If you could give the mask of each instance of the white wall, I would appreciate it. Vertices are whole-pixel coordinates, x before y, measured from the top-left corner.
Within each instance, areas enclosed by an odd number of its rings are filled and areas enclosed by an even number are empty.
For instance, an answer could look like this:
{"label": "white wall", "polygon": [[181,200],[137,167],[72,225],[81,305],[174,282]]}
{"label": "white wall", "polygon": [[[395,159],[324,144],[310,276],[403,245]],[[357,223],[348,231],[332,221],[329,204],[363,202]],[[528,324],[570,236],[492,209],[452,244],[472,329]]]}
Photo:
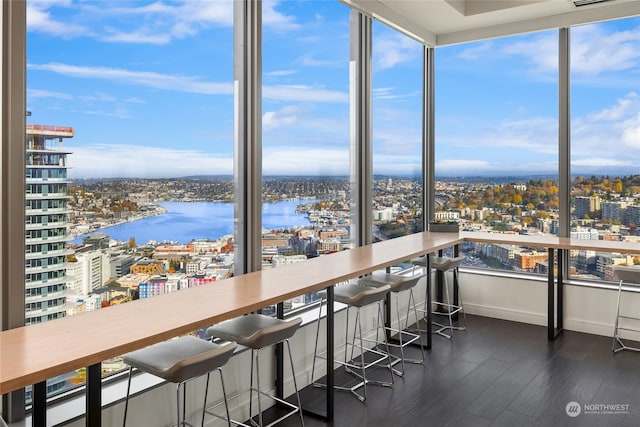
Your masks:
{"label": "white wall", "polygon": [[[539,281],[489,276],[460,272],[460,285],[466,312],[472,314],[546,326],[547,322],[547,280]],[[617,290],[570,285],[564,285],[564,329],[599,335],[612,336],[617,300]],[[621,314],[625,313],[640,317],[640,294],[636,293],[622,292]],[[640,335],[626,332],[621,334],[640,341]]]}

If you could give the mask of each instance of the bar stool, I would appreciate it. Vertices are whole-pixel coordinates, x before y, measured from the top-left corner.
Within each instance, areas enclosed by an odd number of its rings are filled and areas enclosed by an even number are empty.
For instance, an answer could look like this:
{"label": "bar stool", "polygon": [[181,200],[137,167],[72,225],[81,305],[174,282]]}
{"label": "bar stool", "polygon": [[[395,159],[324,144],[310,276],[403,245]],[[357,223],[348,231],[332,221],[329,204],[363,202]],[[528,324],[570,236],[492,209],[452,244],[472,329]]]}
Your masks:
{"label": "bar stool", "polygon": [[[419,321],[413,292],[413,288],[418,284],[419,280],[426,276],[426,273],[421,273],[409,275],[400,275],[388,273],[381,271],[376,271],[372,275],[363,277],[358,280],[358,284],[364,286],[378,287],[386,285],[390,285],[390,293],[396,295],[395,301],[397,320],[397,328],[391,327],[389,318],[389,325],[385,327],[386,331],[397,336],[398,343],[390,342],[387,344],[392,348],[399,348],[401,357],[391,354],[393,358],[392,366],[401,363],[402,369],[398,370],[394,368],[394,372],[399,376],[403,376],[405,369],[405,363],[424,364],[424,347],[421,334],[409,330],[409,321],[410,313],[412,310],[417,323]],[[403,329],[401,326],[399,303],[399,293],[409,291],[409,296],[405,326]],[[420,359],[406,359],[404,353],[404,348],[418,340],[423,358]]]}
{"label": "bar stool", "polygon": [[[443,285],[446,301],[432,301],[439,309],[434,311],[431,314],[445,316],[448,318],[448,324],[440,323],[433,321],[431,322],[440,328],[433,332],[451,340],[453,330],[466,330],[466,318],[463,306],[462,297],[458,285],[458,268],[464,260],[464,256],[452,257],[440,257],[428,255],[423,257],[415,258],[411,260],[412,264],[432,268],[443,273],[444,281]],[[447,275],[448,271],[452,271],[453,277],[453,282],[452,286],[454,294],[454,300],[450,296]],[[454,326],[453,319],[462,313],[464,326]],[[426,307],[418,310],[426,313]],[[448,328],[451,332],[451,334],[444,333]],[[454,301],[456,294],[458,302]],[[427,256],[430,257],[427,261]]]}
{"label": "bar stool", "polygon": [[[294,368],[289,339],[295,333],[302,321],[299,317],[287,321],[262,314],[248,314],[216,324],[208,328],[206,332],[207,337],[237,342],[240,345],[251,348],[251,360],[250,383],[249,388],[235,395],[231,399],[235,398],[245,393],[249,392],[249,422],[254,425],[264,426],[261,402],[261,396],[266,397],[288,408],[289,412],[266,426],[271,426],[296,413],[300,415],[301,425],[304,425],[301,405]],[[262,391],[260,384],[259,359],[260,350],[282,342],[286,342],[287,346],[294,386],[298,404],[297,406],[277,397]],[[253,420],[252,409],[253,391],[257,393],[258,417],[258,424]],[[256,387],[253,386],[254,364],[255,359]],[[248,426],[238,421],[231,420],[235,425]]]}
{"label": "bar stool", "polygon": [[620,326],[620,319],[640,321],[640,318],[620,314],[621,299],[623,283],[629,286],[640,286],[640,268],[628,266],[615,266],[613,270],[613,275],[619,280],[617,302],[616,316],[613,335],[613,344],[612,351],[615,353],[624,350],[640,351],[640,348],[626,345],[623,341],[619,334],[620,330],[640,332],[640,330],[624,326]]}
{"label": "bar stool", "polygon": [[[366,401],[367,384],[389,387],[393,385],[393,378],[392,363],[385,331],[380,319],[383,319],[381,303],[392,287],[387,285],[377,287],[363,286],[352,283],[334,287],[334,300],[347,305],[344,350],[344,361],[334,359],[334,362],[344,367],[346,371],[359,379],[358,383],[350,387],[334,386],[335,390],[344,391],[349,391],[361,401]],[[376,344],[373,348],[365,348],[360,318],[360,308],[377,302],[378,315],[375,328],[377,337],[379,329],[382,329],[384,341]],[[316,335],[311,381],[315,387],[326,387],[325,384],[314,382],[315,363],[316,359],[326,359],[326,352],[318,353],[318,341],[322,304],[326,297],[326,289],[317,293],[321,300]],[[385,360],[392,381],[388,382],[367,379],[366,370],[377,366]],[[356,315],[354,326],[353,341],[349,343],[349,312],[351,308],[356,308]],[[372,354],[374,359],[367,362],[365,360],[365,353]],[[385,344],[386,353],[377,349],[379,344]],[[356,348],[360,352],[359,357],[353,355]],[[363,394],[356,392],[361,386],[363,390]],[[360,345],[356,345],[357,339]],[[349,358],[349,348],[351,354]]]}
{"label": "bar stool", "polygon": [[[208,376],[205,388],[202,423],[204,427],[204,418],[210,372],[214,370],[219,370],[224,402],[227,411],[226,420],[230,421],[221,367],[226,364],[236,348],[236,344],[232,342],[220,345],[191,336],[183,336],[179,338],[159,343],[127,354],[123,358],[124,363],[129,364],[129,373],[123,423],[123,427],[126,425],[127,414],[133,368],[152,374],[169,382],[177,384],[176,392],[177,402],[177,426],[192,426],[186,420],[186,383],[205,374]],[[182,420],[180,420],[180,391],[181,387],[183,392],[182,405]]]}

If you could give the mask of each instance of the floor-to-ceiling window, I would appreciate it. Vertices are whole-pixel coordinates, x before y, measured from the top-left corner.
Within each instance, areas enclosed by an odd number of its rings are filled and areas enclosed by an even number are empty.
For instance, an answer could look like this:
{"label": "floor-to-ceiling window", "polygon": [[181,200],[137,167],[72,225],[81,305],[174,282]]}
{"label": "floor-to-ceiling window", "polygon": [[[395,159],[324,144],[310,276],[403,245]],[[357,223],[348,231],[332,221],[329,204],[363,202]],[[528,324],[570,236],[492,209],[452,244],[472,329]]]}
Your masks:
{"label": "floor-to-ceiling window", "polygon": [[[571,80],[571,237],[582,239],[640,242],[640,36],[640,17],[573,27],[571,31],[570,58]],[[571,252],[571,273],[575,278],[602,280],[613,280],[612,266],[618,264],[627,265],[640,264],[640,259],[625,255],[582,250]]]}
{"label": "floor-to-ceiling window", "polygon": [[[311,1],[302,3],[292,2],[263,2],[262,169],[263,173],[262,234],[262,269],[271,268],[343,250],[349,247],[350,236],[349,141],[349,8],[337,2]],[[313,293],[285,303],[285,309],[296,308],[316,299]]]}
{"label": "floor-to-ceiling window", "polygon": [[[435,56],[435,220],[457,221],[462,229],[532,234],[557,232],[558,204],[558,31],[549,31],[437,48]],[[472,266],[542,273],[546,272],[547,256],[545,249],[493,244],[469,245],[463,248],[467,255],[466,264]]]}
{"label": "floor-to-ceiling window", "polygon": [[[49,273],[59,265],[60,253],[68,247],[60,232],[69,233],[75,221],[95,232],[104,222],[135,219],[135,212],[152,210],[158,202],[210,201],[213,193],[222,206],[234,198],[227,180],[231,172],[231,28],[230,9],[224,2],[199,4],[213,9],[189,10],[190,3],[174,3],[162,8],[146,8],[143,2],[119,3],[111,10],[105,4],[30,2],[28,108],[30,114],[27,144],[27,238],[34,241],[26,245],[28,282],[26,295],[29,313],[38,316],[38,310],[49,311],[41,320],[57,317],[71,301],[65,288],[103,282],[107,266],[101,246],[107,242],[100,234],[76,244],[90,245],[85,261],[80,261],[81,249],[65,258],[65,272],[44,276],[33,269],[44,269]],[[467,82],[438,87],[438,111],[445,111],[439,118],[437,176],[461,178],[439,181],[438,211],[455,216],[457,208],[469,214],[468,206],[479,206],[471,222],[461,221],[471,229],[489,227],[496,231],[531,232],[536,228],[555,230],[553,173],[521,184],[515,171],[547,171],[546,165],[558,160],[536,159],[538,149],[557,153],[557,115],[540,108],[540,98],[555,106],[557,87],[551,70],[558,56],[549,54],[557,44],[548,33],[510,38],[511,47],[495,41],[442,49],[453,53],[436,81],[458,74]],[[160,271],[193,273],[193,284],[206,283],[206,271],[225,272],[232,258],[233,242],[227,238],[213,244],[201,234],[189,230],[191,247],[199,256],[182,259],[181,237],[160,248],[129,231],[117,241],[125,257],[107,267],[116,276],[132,268],[128,255],[145,256],[150,262],[137,263],[137,271],[152,276]],[[634,105],[636,89],[629,90],[593,115],[583,112],[583,118],[591,122]],[[467,248],[472,262],[482,265],[489,260],[508,260],[516,254],[502,248],[487,249]],[[608,128],[611,133],[618,132],[617,142],[633,153],[634,115]],[[299,11],[287,10],[287,4],[272,5],[265,15],[283,29]],[[513,75],[501,74],[511,93],[499,95],[498,86],[491,83],[485,68],[503,72],[513,68]],[[128,284],[108,280],[108,294],[121,292],[120,296],[108,299],[109,304],[126,300]],[[637,20],[627,20],[633,24],[619,35],[629,42],[637,60]],[[578,158],[579,121],[574,119],[572,172],[585,162]],[[502,61],[514,56],[528,66],[521,69],[489,63],[495,54]],[[450,196],[480,192],[486,203],[457,202]],[[270,104],[265,93],[264,121],[274,120],[283,109]],[[146,289],[147,295],[181,286],[160,280]],[[613,193],[638,192],[621,178],[610,184]],[[575,105],[580,97],[592,97],[599,93],[593,88],[573,98],[572,113],[579,118]],[[488,181],[498,171],[514,175],[513,182]],[[168,171],[184,166],[199,173],[170,176]],[[615,200],[607,214],[609,230],[625,224],[614,224]],[[504,106],[502,119],[489,117],[486,113],[499,107]],[[140,24],[121,29],[128,21],[123,16],[140,18]],[[634,76],[638,61],[631,58],[631,66],[623,77]],[[465,189],[473,174],[480,176],[480,184]],[[82,262],[88,264],[86,283],[81,269],[72,268]],[[131,193],[111,183],[117,181],[131,184]],[[306,82],[290,82],[290,89],[305,89]],[[104,229],[110,247],[115,226]],[[105,300],[100,297],[83,308],[101,306]],[[265,183],[268,173],[268,149],[265,145]],[[192,43],[201,50],[180,53]],[[201,180],[201,175],[223,175],[218,179]],[[447,98],[458,99],[458,105],[446,107]],[[458,160],[469,173],[455,172]],[[199,204],[189,203],[189,214],[199,210]],[[475,58],[473,73],[462,71]],[[217,69],[227,69],[227,78],[214,74]],[[59,210],[83,206],[64,216]],[[121,63],[106,60],[115,51]],[[265,66],[265,90],[269,84],[269,69]],[[534,251],[523,253],[538,264]],[[165,22],[173,23],[170,30],[160,31]],[[65,87],[64,80],[74,76],[73,85]],[[125,46],[140,49],[125,55]],[[604,80],[608,85],[616,80],[607,74]],[[136,178],[142,171],[153,180]],[[308,168],[322,162],[313,157]],[[154,119],[143,122],[143,111]],[[204,149],[188,145],[198,140]],[[100,43],[98,49],[89,48],[90,42]],[[185,68],[171,69],[168,64],[178,64]],[[46,288],[38,286],[40,281],[50,282]],[[161,110],[151,111],[150,105],[159,105]],[[45,294],[46,305],[36,301]],[[529,170],[529,160],[539,165]],[[197,55],[208,48],[211,55]],[[115,88],[124,88],[126,94],[117,93]],[[130,201],[130,193],[142,195]],[[66,190],[69,200],[59,198]],[[481,104],[466,105],[473,99]]]}
{"label": "floor-to-ceiling window", "polygon": [[423,45],[398,31],[374,20],[373,24],[372,59],[372,118],[373,206],[372,221],[373,241],[384,240],[422,231],[422,75],[423,70],[422,63]]}
{"label": "floor-to-ceiling window", "polygon": [[[202,2],[180,1],[163,4],[151,1],[115,2],[58,2],[27,0],[27,35],[26,248],[26,324],[35,323],[93,310],[221,280],[233,273],[233,1]],[[83,382],[85,372],[77,372],[49,381],[50,392]],[[104,374],[123,366],[118,359],[103,362]]]}

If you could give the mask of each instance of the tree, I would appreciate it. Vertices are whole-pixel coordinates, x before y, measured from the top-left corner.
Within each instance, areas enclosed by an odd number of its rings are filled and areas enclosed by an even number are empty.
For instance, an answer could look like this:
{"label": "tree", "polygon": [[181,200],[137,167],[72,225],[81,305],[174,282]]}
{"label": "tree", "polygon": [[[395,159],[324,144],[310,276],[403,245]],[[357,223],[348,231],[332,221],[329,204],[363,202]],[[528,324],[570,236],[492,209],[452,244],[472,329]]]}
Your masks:
{"label": "tree", "polygon": [[131,237],[129,240],[128,247],[132,249],[136,247],[137,245],[137,243],[135,237]]}
{"label": "tree", "polygon": [[536,213],[536,217],[540,219],[546,219],[550,218],[551,214],[550,216],[549,212],[541,210],[538,210]]}
{"label": "tree", "polygon": [[121,284],[115,280],[113,279],[109,281],[105,286],[110,288],[114,288],[121,287]]}
{"label": "tree", "polygon": [[618,193],[621,193],[623,189],[623,185],[621,181],[620,180],[616,180],[618,181],[615,184],[614,191]]}

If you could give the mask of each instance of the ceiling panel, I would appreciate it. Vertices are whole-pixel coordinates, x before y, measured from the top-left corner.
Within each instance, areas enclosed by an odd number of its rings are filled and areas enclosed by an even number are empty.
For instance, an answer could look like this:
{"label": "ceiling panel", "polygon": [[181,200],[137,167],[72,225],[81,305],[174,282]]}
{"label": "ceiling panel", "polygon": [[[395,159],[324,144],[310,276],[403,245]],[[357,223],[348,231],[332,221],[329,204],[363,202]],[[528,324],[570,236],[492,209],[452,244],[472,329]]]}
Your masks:
{"label": "ceiling panel", "polygon": [[640,0],[607,0],[576,7],[573,0],[342,0],[343,2],[392,26],[431,46],[445,45],[483,39],[569,26],[619,18],[640,15]]}

